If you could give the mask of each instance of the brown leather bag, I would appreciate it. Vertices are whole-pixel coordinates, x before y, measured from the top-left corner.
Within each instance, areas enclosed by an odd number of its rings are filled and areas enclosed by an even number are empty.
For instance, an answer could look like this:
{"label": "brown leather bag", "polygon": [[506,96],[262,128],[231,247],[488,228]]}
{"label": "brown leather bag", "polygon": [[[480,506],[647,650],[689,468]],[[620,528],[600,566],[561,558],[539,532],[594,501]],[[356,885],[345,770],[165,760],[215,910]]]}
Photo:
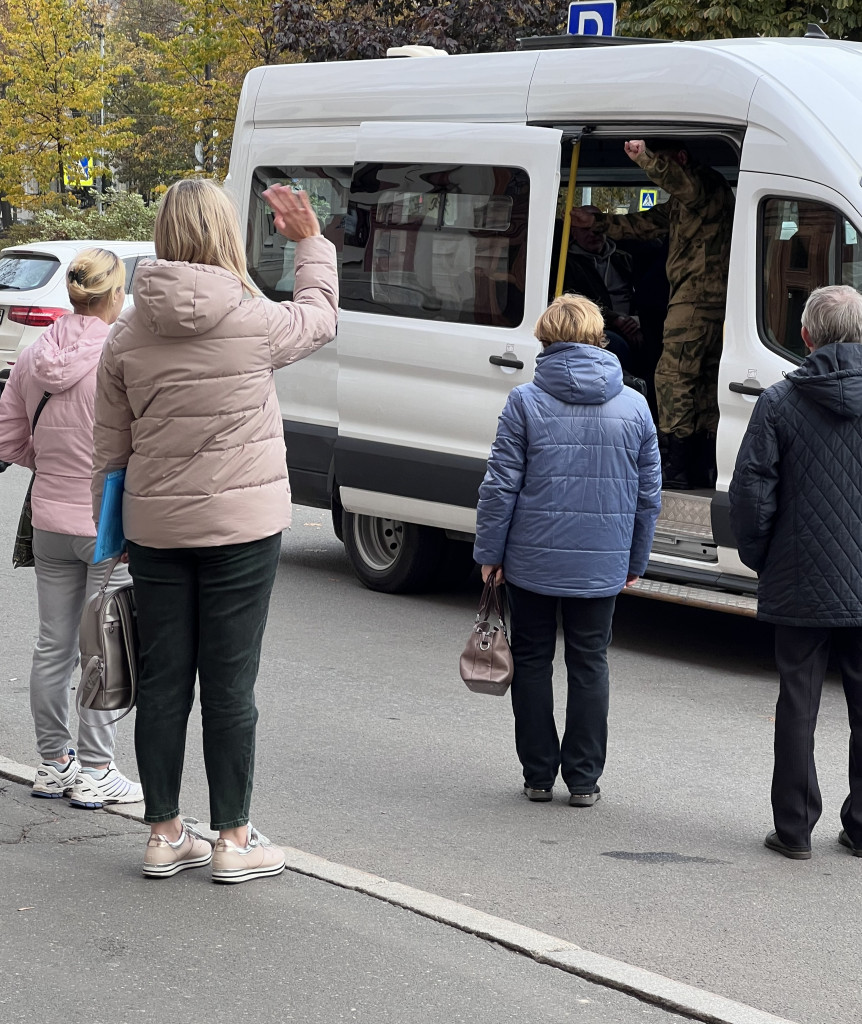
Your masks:
{"label": "brown leather bag", "polygon": [[[488,579],[483,590],[475,623],[469,639],[460,658],[460,674],[468,688],[475,692],[497,695],[505,695],[511,682],[514,669],[512,654],[508,642],[508,635],[503,607],[502,586],[497,586],[493,573]],[[493,615],[498,621],[498,625],[491,627],[490,620]]]}

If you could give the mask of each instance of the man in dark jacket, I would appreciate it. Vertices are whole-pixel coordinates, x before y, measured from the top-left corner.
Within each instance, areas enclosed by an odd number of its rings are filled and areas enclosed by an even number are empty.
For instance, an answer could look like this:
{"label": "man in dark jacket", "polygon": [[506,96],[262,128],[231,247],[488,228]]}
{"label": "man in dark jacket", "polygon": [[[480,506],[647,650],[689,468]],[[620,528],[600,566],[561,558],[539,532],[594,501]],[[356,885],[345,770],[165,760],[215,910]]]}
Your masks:
{"label": "man in dark jacket", "polygon": [[781,683],[775,718],[775,760],[771,794],[775,829],[766,836],[765,846],[794,860],[811,858],[810,835],[823,810],[814,761],[814,734],[821,691],[831,648],[841,669],[851,728],[849,771],[850,792],[842,807],[839,842],[857,856],[862,856],[862,295],[847,285],[817,289],[810,295],[802,316],[802,337],[810,353],[802,365],[760,396],[739,453],[730,489],[731,521],[742,561],[759,574],[758,618],[775,623],[775,655]]}

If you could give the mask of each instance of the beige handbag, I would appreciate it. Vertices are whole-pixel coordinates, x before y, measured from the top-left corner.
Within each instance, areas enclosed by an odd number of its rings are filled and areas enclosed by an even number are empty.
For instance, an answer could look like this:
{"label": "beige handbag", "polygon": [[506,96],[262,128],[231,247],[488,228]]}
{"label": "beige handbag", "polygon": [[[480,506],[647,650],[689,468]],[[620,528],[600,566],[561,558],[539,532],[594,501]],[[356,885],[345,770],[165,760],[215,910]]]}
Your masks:
{"label": "beige handbag", "polygon": [[[511,682],[514,669],[503,608],[502,587],[497,585],[492,572],[484,586],[475,623],[469,639],[460,658],[460,674],[468,688],[475,692],[497,695],[505,695]],[[493,614],[499,624],[491,627],[490,620]]]}
{"label": "beige handbag", "polygon": [[102,584],[97,593],[86,602],[80,625],[80,642],[82,673],[77,695],[77,707],[80,715],[82,709],[97,711],[123,710],[122,714],[111,721],[118,721],[129,713],[136,703],[138,671],[138,642],[135,598],[133,585],[129,582],[108,593],[112,574],[120,559],[117,557],[110,562]]}

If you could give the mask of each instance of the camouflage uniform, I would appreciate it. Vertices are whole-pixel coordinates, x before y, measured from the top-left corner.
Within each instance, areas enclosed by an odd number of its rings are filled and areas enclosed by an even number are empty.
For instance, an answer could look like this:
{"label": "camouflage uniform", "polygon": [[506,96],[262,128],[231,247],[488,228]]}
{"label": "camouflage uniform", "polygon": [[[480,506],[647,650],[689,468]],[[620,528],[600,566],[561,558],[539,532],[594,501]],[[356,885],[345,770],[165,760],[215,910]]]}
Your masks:
{"label": "camouflage uniform", "polygon": [[664,327],[663,351],[654,375],[660,432],[686,438],[700,431],[715,432],[718,422],[717,380],[721,348],[734,203],[733,193],[724,178],[713,169],[698,165],[680,166],[665,154],[654,154],[647,150],[636,159],[653,182],[672,195],[669,201],[644,212],[624,215],[596,214],[595,229],[614,239],[654,239],[670,236],[666,270],[670,288],[670,300]]}

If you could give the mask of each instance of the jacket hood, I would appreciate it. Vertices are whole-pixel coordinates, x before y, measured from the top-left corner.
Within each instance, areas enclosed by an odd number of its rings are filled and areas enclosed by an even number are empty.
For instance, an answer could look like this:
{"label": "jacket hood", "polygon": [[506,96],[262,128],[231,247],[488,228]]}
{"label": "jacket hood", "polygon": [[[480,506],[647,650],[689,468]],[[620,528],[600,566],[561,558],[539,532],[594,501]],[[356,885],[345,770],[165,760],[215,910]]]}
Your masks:
{"label": "jacket hood", "polygon": [[39,337],[32,347],[31,366],[32,377],[43,391],[58,393],[67,390],[77,383],[96,367],[111,327],[98,317],[68,313],[60,318]]}
{"label": "jacket hood", "polygon": [[603,404],[620,393],[623,387],[623,375],[621,366],[616,356],[605,350],[592,345],[564,342],[550,344],[537,358],[534,383],[543,391],[568,404],[597,405]]}
{"label": "jacket hood", "polygon": [[189,337],[210,331],[243,301],[244,287],[233,273],[218,267],[183,262],[157,261],[143,261],[137,266],[133,287],[135,309],[151,332],[162,337]]}
{"label": "jacket hood", "polygon": [[822,347],[809,354],[798,370],[786,375],[788,380],[807,397],[846,419],[862,416],[862,343],[836,343]]}

